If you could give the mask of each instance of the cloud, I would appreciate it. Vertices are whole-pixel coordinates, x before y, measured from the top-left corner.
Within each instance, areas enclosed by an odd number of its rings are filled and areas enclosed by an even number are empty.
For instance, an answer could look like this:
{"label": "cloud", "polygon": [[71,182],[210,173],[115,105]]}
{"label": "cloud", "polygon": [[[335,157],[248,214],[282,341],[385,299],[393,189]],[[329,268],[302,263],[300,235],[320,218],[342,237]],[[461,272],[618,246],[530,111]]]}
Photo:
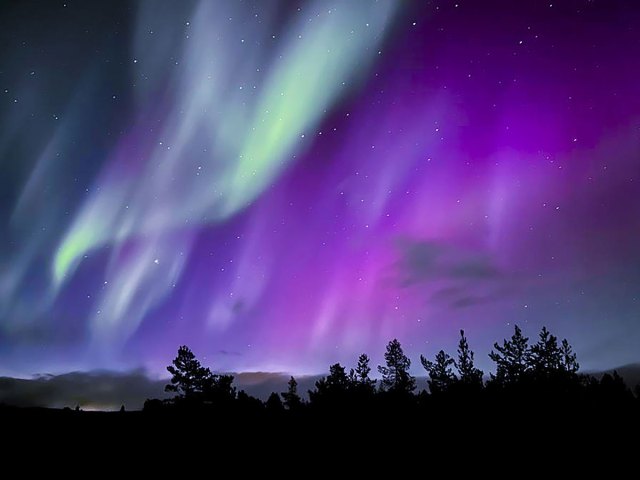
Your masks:
{"label": "cloud", "polygon": [[453,244],[428,240],[417,240],[404,238],[398,244],[399,256],[398,267],[401,286],[423,288],[432,302],[444,304],[450,308],[463,308],[500,299],[510,291],[504,283],[509,278],[496,264],[492,256],[485,252],[467,249]]}
{"label": "cloud", "polygon": [[470,307],[489,300],[489,297],[469,296],[465,296],[467,297],[462,297],[455,300],[449,305],[454,308],[461,308]]}
{"label": "cloud", "polygon": [[490,259],[483,257],[477,257],[479,258],[463,259],[457,264],[450,265],[450,275],[453,277],[467,279],[490,279],[498,277],[500,273],[496,267],[491,263]]}
{"label": "cloud", "polygon": [[242,353],[241,353],[237,351],[233,351],[222,349],[217,351],[220,355],[229,356],[242,356]]}
{"label": "cloud", "polygon": [[498,277],[502,274],[488,254],[473,251],[442,242],[404,239],[399,242],[400,258],[400,267],[406,284],[413,284],[438,279],[450,279],[473,280],[493,279]]}

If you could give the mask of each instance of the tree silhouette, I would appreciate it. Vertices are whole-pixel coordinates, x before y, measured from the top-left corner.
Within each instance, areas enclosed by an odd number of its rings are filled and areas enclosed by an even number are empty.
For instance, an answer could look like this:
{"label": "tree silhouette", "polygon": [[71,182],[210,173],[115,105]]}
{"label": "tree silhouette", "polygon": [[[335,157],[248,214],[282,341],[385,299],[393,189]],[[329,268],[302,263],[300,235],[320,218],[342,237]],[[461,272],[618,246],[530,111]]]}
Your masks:
{"label": "tree silhouette", "polygon": [[344,401],[348,390],[351,385],[349,378],[346,373],[344,367],[338,363],[330,366],[329,375],[318,380],[315,384],[316,389],[309,391],[310,400],[313,402],[330,402],[334,403]]}
{"label": "tree silhouette", "polygon": [[265,406],[263,402],[256,398],[247,394],[244,390],[240,390],[236,395],[238,409],[247,413],[254,412],[261,412]]}
{"label": "tree silhouette", "polygon": [[363,353],[359,356],[357,365],[355,369],[351,369],[349,376],[352,386],[358,391],[362,393],[373,393],[375,390],[375,383],[377,382],[369,377],[371,369],[369,365],[370,361],[369,356]]}
{"label": "tree silhouette", "polygon": [[326,383],[328,388],[332,390],[339,391],[346,391],[349,385],[349,380],[344,367],[339,363],[330,366],[330,372],[326,379]]}
{"label": "tree silhouette", "polygon": [[283,403],[290,411],[298,409],[302,404],[302,400],[297,392],[297,382],[293,376],[291,376],[288,382],[288,388],[286,392],[282,392],[281,395],[284,401]]}
{"label": "tree silhouette", "polygon": [[236,388],[233,386],[234,376],[230,375],[218,375],[210,374],[208,378],[205,380],[203,390],[203,398],[208,401],[212,402],[216,404],[228,403],[232,401],[236,398]]}
{"label": "tree silhouette", "polygon": [[397,393],[412,393],[415,389],[415,378],[408,373],[411,363],[410,359],[404,353],[400,343],[396,338],[388,343],[384,357],[386,362],[386,366],[378,366],[378,372],[382,375],[381,384],[381,388],[384,390]]}
{"label": "tree silhouette", "polygon": [[271,412],[280,412],[284,410],[284,407],[279,394],[272,392],[265,403],[266,409]]}
{"label": "tree silhouette", "polygon": [[492,380],[494,384],[503,385],[507,385],[514,384],[520,381],[529,368],[529,352],[528,337],[524,337],[520,328],[516,325],[514,329],[514,333],[510,340],[504,340],[502,347],[498,343],[494,343],[494,348],[489,355],[490,359],[496,363],[496,373],[491,375]]}
{"label": "tree silhouette", "polygon": [[563,339],[560,347],[561,361],[561,366],[563,370],[567,373],[572,374],[576,374],[580,367],[577,361],[577,355],[573,351],[567,340],[568,339]]}
{"label": "tree silhouette", "polygon": [[623,379],[615,369],[612,374],[605,373],[600,380],[599,389],[600,398],[603,398],[605,403],[611,404],[616,403],[621,405],[632,400],[633,399],[633,395],[630,389],[628,388]]}
{"label": "tree silhouette", "polygon": [[561,371],[562,367],[563,356],[558,344],[557,338],[548,331],[545,326],[540,330],[538,342],[530,348],[529,361],[533,374],[538,378],[545,378]]}
{"label": "tree silhouette", "polygon": [[[319,426],[328,421],[332,426],[347,424],[362,426],[376,414],[392,414],[399,418],[415,418],[435,419],[444,413],[450,416],[459,414],[463,405],[465,421],[486,410],[485,418],[517,424],[518,419],[538,421],[540,416],[557,414],[559,419],[583,419],[593,412],[640,418],[640,403],[616,371],[598,378],[578,374],[579,366],[576,355],[566,339],[560,341],[543,326],[537,341],[533,346],[516,325],[513,335],[500,344],[496,343],[489,356],[496,364],[496,371],[484,389],[483,372],[475,366],[474,356],[465,333],[461,330],[455,359],[441,349],[431,361],[421,355],[420,359],[429,376],[428,384],[432,395],[422,392],[415,397],[415,378],[408,373],[411,363],[396,338],[386,345],[385,366],[377,366],[382,377],[380,390],[375,389],[376,381],[370,378],[370,360],[366,354],[359,355],[357,366],[347,374],[345,367],[338,363],[331,365],[327,376],[317,381],[314,390],[309,392],[310,401],[303,401],[298,392],[297,380],[290,376],[287,391],[280,394],[272,393],[265,403],[243,392],[236,394],[233,376],[214,374],[200,363],[188,347],[182,345],[168,370],[172,375],[171,382],[165,389],[178,394],[173,400],[146,400],[143,410],[152,416],[169,414],[174,408],[196,407],[194,411],[204,416],[223,412],[234,421],[246,418],[252,421],[264,416],[293,425],[306,420],[321,421],[310,425]],[[640,389],[636,388],[636,396],[640,396]],[[436,406],[435,410],[429,411],[429,406]]]}
{"label": "tree silhouette", "polygon": [[208,389],[213,376],[209,369],[202,366],[193,353],[187,346],[184,345],[179,347],[177,357],[173,360],[172,365],[168,366],[167,370],[172,374],[171,383],[165,386],[165,391],[178,393],[176,398],[184,399],[187,398],[192,398],[197,395]]}
{"label": "tree silhouette", "polygon": [[460,330],[460,338],[458,346],[458,356],[454,364],[458,372],[460,384],[466,388],[479,389],[483,387],[483,372],[474,366],[474,352],[470,350],[467,339],[464,334],[464,330]]}
{"label": "tree silhouette", "polygon": [[430,361],[425,357],[421,355],[420,359],[423,366],[428,373],[430,378],[428,381],[429,389],[432,394],[440,394],[448,391],[457,379],[451,368],[455,361],[446,353],[442,349],[436,354],[434,362]]}
{"label": "tree silhouette", "polygon": [[337,363],[329,367],[329,375],[317,381],[315,390],[309,390],[309,398],[312,403],[323,404],[331,404],[342,403],[346,400],[347,394],[351,386],[351,383],[347,375],[343,366]]}

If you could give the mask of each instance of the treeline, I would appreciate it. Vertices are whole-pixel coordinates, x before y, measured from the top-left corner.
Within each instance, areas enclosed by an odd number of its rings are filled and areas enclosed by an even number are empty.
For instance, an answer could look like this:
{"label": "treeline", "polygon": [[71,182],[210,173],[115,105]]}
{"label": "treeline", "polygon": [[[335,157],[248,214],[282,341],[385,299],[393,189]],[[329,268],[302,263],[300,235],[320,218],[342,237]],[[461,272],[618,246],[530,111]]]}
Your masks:
{"label": "treeline", "polygon": [[372,379],[369,357],[365,354],[359,356],[356,366],[350,370],[338,363],[330,366],[328,375],[318,380],[306,399],[299,393],[297,380],[291,376],[286,392],[273,392],[265,402],[236,389],[233,376],[217,374],[202,365],[187,346],[181,346],[176,357],[167,369],[172,376],[165,390],[176,394],[169,400],[147,400],[143,409],[148,412],[207,411],[225,412],[234,411],[283,415],[301,415],[325,412],[402,408],[414,411],[446,408],[463,405],[497,411],[506,409],[547,409],[580,411],[614,407],[619,411],[640,411],[640,385],[633,393],[617,373],[603,375],[599,378],[579,373],[579,363],[567,339],[560,341],[544,327],[533,345],[516,325],[513,336],[495,344],[488,357],[495,363],[495,371],[488,376],[475,365],[474,354],[462,329],[455,357],[441,349],[432,360],[421,355],[420,361],[428,376],[428,389],[416,393],[416,378],[410,374],[411,361],[405,354],[399,341],[395,339],[388,343],[384,356],[385,364],[376,367],[381,379]]}

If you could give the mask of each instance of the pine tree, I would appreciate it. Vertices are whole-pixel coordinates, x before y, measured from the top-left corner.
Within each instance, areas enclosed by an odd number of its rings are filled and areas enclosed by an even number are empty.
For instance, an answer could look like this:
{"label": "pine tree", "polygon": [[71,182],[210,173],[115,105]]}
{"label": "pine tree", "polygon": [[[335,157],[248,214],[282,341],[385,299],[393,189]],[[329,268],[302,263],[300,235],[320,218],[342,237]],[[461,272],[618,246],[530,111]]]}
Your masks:
{"label": "pine tree", "polygon": [[496,373],[491,375],[493,384],[504,385],[514,384],[522,379],[529,369],[529,359],[530,351],[528,343],[528,337],[524,337],[520,328],[516,324],[514,332],[510,340],[504,340],[502,347],[498,343],[494,343],[494,348],[489,355],[490,359],[496,363]]}
{"label": "pine tree", "polygon": [[302,400],[297,392],[297,387],[298,383],[292,375],[288,383],[288,388],[286,392],[282,392],[281,395],[282,396],[284,405],[291,411],[298,409],[302,404]]}
{"label": "pine tree", "polygon": [[430,361],[421,355],[420,359],[423,366],[428,373],[430,380],[428,380],[429,389],[432,394],[440,394],[448,391],[457,380],[457,378],[450,367],[455,363],[452,357],[442,350],[441,350],[436,354],[434,362]]}
{"label": "pine tree", "polygon": [[409,374],[409,369],[411,364],[410,360],[404,353],[400,343],[396,338],[388,343],[384,357],[386,362],[386,366],[378,366],[378,372],[382,375],[381,384],[381,388],[387,391],[398,393],[412,393],[415,389],[415,378]]}
{"label": "pine tree", "polygon": [[542,327],[538,342],[532,346],[530,350],[529,361],[534,375],[538,378],[547,377],[562,370],[563,355],[558,344],[557,338],[548,331],[546,327]]}
{"label": "pine tree", "polygon": [[364,353],[359,356],[357,365],[355,369],[351,369],[349,376],[351,385],[359,391],[364,392],[373,393],[375,388],[376,381],[370,378],[369,376],[371,369],[369,365],[370,360],[368,356]]}
{"label": "pine tree", "polygon": [[614,369],[613,374],[605,373],[600,380],[599,387],[598,389],[601,397],[605,402],[612,404],[616,403],[621,406],[630,401],[633,400],[633,394],[624,381],[624,379]]}
{"label": "pine tree", "polygon": [[337,402],[345,401],[343,400],[350,386],[350,381],[343,366],[337,363],[329,367],[330,374],[315,382],[315,390],[310,390],[309,395],[311,403],[324,401]]}
{"label": "pine tree", "polygon": [[284,406],[280,397],[276,392],[272,392],[265,403],[265,406],[268,412],[280,412],[284,410]]}
{"label": "pine tree", "polygon": [[217,375],[210,375],[209,379],[206,383],[206,385],[203,389],[203,396],[206,400],[219,405],[224,403],[228,403],[236,399],[236,388],[233,386],[234,376],[230,375]]}
{"label": "pine tree", "polygon": [[166,368],[172,374],[171,383],[165,386],[165,391],[170,392],[177,392],[177,398],[183,399],[186,398],[192,398],[199,395],[208,388],[213,377],[212,373],[209,369],[202,366],[193,353],[187,346],[179,346],[177,357],[173,360],[172,364]]}
{"label": "pine tree", "polygon": [[349,385],[349,379],[345,371],[345,367],[339,363],[330,366],[329,374],[326,378],[327,387],[331,390],[336,391],[346,391]]}
{"label": "pine tree", "polygon": [[561,368],[567,373],[572,375],[577,373],[579,369],[580,365],[577,361],[577,356],[573,351],[567,340],[568,339],[563,339],[561,344],[560,351],[562,359],[561,362]]}
{"label": "pine tree", "polygon": [[464,334],[464,330],[460,330],[460,338],[458,346],[458,357],[454,364],[458,372],[460,384],[465,387],[478,388],[482,388],[483,384],[483,372],[474,366],[474,352],[470,350],[467,339]]}

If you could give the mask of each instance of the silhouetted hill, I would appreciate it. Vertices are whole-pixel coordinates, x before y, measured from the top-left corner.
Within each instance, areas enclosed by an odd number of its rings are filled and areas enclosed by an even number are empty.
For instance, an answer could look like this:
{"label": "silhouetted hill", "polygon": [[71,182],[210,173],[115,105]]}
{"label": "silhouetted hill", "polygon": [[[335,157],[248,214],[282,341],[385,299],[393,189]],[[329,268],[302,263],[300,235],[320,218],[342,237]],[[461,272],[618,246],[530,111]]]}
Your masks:
{"label": "silhouetted hill", "polygon": [[[0,377],[0,404],[27,407],[74,408],[78,405],[85,410],[118,410],[122,404],[129,410],[140,410],[147,398],[169,398],[164,389],[167,379],[152,379],[141,370],[129,372],[114,372],[104,371],[74,372],[58,375],[43,375],[28,379]],[[243,390],[248,394],[261,400],[266,400],[271,393],[286,391],[290,374],[274,372],[236,372],[234,383],[239,391]],[[601,378],[603,374],[617,371],[631,389],[640,384],[640,362],[601,372],[588,372],[594,377]],[[313,388],[320,375],[297,376],[298,390],[303,398],[307,398],[307,392]],[[428,389],[427,376],[416,377],[417,392]]]}
{"label": "silhouetted hill", "polygon": [[110,410],[119,409],[122,404],[129,409],[141,409],[146,398],[165,398],[164,387],[166,380],[151,379],[144,371],[137,370],[128,372],[97,371],[81,372],[74,372],[58,375],[41,375],[28,379],[0,377],[0,403],[23,407],[40,407],[59,408],[80,406],[84,409],[101,410]]}
{"label": "silhouetted hill", "polygon": [[[170,395],[163,391],[168,379],[151,379],[143,370],[127,372],[96,371],[82,372],[74,372],[58,375],[41,375],[27,379],[7,377],[0,377],[0,404],[23,407],[74,408],[78,405],[85,410],[118,410],[122,404],[129,410],[140,410],[147,398],[168,398]],[[243,372],[233,374],[235,378],[234,382],[239,390],[244,390],[248,394],[264,401],[273,392],[285,391],[290,374],[275,372]],[[312,388],[321,375],[298,376],[300,392],[306,394],[307,390]]]}

